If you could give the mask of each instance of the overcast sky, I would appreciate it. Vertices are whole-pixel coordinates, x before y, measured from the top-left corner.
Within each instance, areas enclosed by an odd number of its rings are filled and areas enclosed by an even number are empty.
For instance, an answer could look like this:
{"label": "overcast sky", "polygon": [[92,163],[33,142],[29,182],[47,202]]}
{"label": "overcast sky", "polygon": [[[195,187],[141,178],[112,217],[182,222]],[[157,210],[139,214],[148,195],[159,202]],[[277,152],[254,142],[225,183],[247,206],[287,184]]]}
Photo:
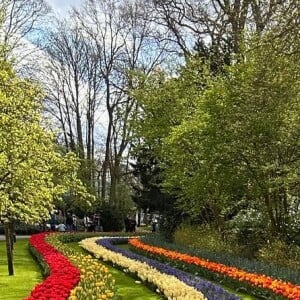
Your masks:
{"label": "overcast sky", "polygon": [[84,1],[82,0],[47,0],[47,1],[49,4],[54,10],[54,12],[59,14],[62,16],[64,16],[71,8],[73,6],[77,7],[78,6]]}

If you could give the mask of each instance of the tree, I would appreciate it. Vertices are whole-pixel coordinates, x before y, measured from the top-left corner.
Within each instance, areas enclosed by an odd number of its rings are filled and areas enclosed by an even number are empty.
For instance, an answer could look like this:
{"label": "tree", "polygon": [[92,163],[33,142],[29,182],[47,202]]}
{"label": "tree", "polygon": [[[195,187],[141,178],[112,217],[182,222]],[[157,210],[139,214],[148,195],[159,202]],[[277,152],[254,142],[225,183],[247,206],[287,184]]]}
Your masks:
{"label": "tree", "polygon": [[117,186],[125,182],[124,178],[126,174],[127,156],[131,134],[131,129],[129,125],[129,121],[136,108],[135,100],[130,96],[129,91],[134,85],[131,74],[136,70],[142,70],[149,73],[165,59],[165,42],[161,48],[157,48],[158,42],[154,31],[149,22],[149,13],[145,0],[125,1],[106,0],[101,2],[91,1],[86,1],[84,9],[74,12],[83,32],[88,36],[95,50],[95,55],[99,61],[99,76],[103,81],[101,95],[105,104],[107,119],[103,156],[102,161],[101,176],[101,198],[105,201],[109,201],[111,205],[118,206],[117,191]]}
{"label": "tree", "polygon": [[42,0],[2,0],[0,6],[1,18],[1,44],[5,46],[5,58],[14,58],[14,66],[25,68],[25,65],[21,66],[24,61],[34,52],[36,53],[38,49],[34,47],[30,47],[30,41],[33,41],[37,44],[40,37],[40,33],[43,29],[43,22],[45,21],[50,9],[46,1]]}
{"label": "tree", "polygon": [[170,0],[152,0],[153,4],[157,13],[157,18],[153,21],[161,25],[167,27],[171,34],[166,35],[166,38],[172,40],[175,45],[177,45],[178,51],[186,57],[198,51],[205,53],[206,57],[211,59],[216,69],[222,70],[223,65],[230,65],[241,58],[243,45],[248,33],[251,32],[260,35],[266,32],[273,26],[278,23],[278,15],[287,8],[293,11],[297,1],[282,1],[270,0],[266,1],[246,0]]}
{"label": "tree", "polygon": [[102,82],[99,76],[99,61],[91,44],[82,34],[77,24],[70,24],[66,22],[58,22],[57,27],[50,32],[46,41],[49,45],[45,48],[48,55],[47,69],[43,70],[45,80],[44,85],[47,91],[44,103],[45,110],[50,116],[56,120],[61,132],[61,143],[69,150],[76,152],[81,161],[81,173],[80,177],[91,191],[95,191],[95,171],[94,167],[95,151],[95,133],[96,111],[99,107],[101,100],[99,94]]}
{"label": "tree", "polygon": [[[240,61],[217,76],[212,76],[208,73],[209,68],[206,63],[195,66],[192,59],[176,78],[166,78],[164,74],[140,79],[140,88],[134,94],[140,106],[135,127],[136,137],[143,143],[151,144],[160,161],[159,165],[163,173],[161,186],[168,192],[176,196],[175,204],[191,217],[210,224],[223,233],[225,229],[227,221],[235,216],[240,209],[255,209],[265,216],[268,224],[267,229],[274,236],[284,237],[295,215],[296,206],[295,201],[299,204],[298,187],[299,147],[298,143],[299,125],[299,116],[298,85],[299,71],[296,65],[299,53],[299,46],[297,42],[287,44],[278,39],[278,27],[270,33],[260,36],[255,36],[252,41],[243,51],[245,61]],[[291,32],[285,34],[291,36]]]}
{"label": "tree", "polygon": [[185,67],[181,67],[177,72],[177,76],[173,78],[161,71],[152,72],[150,76],[145,76],[138,74],[135,78],[138,88],[134,89],[132,93],[136,100],[139,106],[134,120],[132,120],[133,134],[134,139],[132,140],[133,148],[132,154],[136,161],[133,165],[135,175],[137,179],[135,200],[140,208],[147,209],[151,211],[159,211],[163,216],[163,227],[170,238],[181,221],[184,216],[182,209],[178,209],[177,203],[180,193],[181,185],[172,185],[167,186],[166,183],[170,160],[170,150],[165,148],[165,141],[172,133],[174,129],[182,123],[185,118],[190,118],[193,114],[195,108],[196,100],[204,91],[210,77],[208,65],[200,63],[198,59],[191,57]]}
{"label": "tree", "polygon": [[[161,215],[163,221],[160,228],[161,232],[166,232],[170,239],[172,239],[172,234],[181,221],[181,215],[176,208],[174,204],[175,198],[164,190],[163,189],[162,185],[164,173],[159,166],[158,156],[154,154],[151,146],[147,146],[144,144],[138,146],[136,150],[136,162],[132,163],[133,175],[136,179],[133,183],[134,194],[133,198],[138,208],[139,212],[150,213],[150,214],[157,213]],[[139,213],[138,220],[138,225],[140,225],[141,218]],[[169,230],[165,230],[167,225]],[[134,155],[134,151],[130,154]]]}
{"label": "tree", "polygon": [[[289,53],[282,53],[282,42],[271,45],[262,41],[245,54],[246,60],[228,69],[228,74],[211,82],[210,87],[198,100],[195,105],[195,113],[173,129],[170,135],[164,140],[169,161],[166,177],[168,186],[180,187],[183,209],[189,212],[209,206],[216,226],[222,231],[229,211],[231,214],[240,205],[254,208],[261,212],[269,221],[269,229],[273,236],[285,237],[293,214],[292,209],[298,190],[299,178],[296,171],[299,166],[299,117],[298,84],[299,70],[295,65],[299,55],[292,52],[295,48],[290,48]],[[270,36],[264,38],[269,41]]]}
{"label": "tree", "polygon": [[64,193],[72,190],[80,196],[82,200],[90,198],[81,183],[77,178],[78,162],[74,155],[70,153],[63,155],[57,151],[53,135],[48,132],[42,124],[41,113],[41,102],[42,94],[40,89],[28,80],[22,80],[16,76],[8,62],[1,58],[0,81],[0,175],[0,211],[1,221],[5,227],[9,275],[14,275],[13,265],[11,237],[14,222],[35,223],[48,219],[49,213],[53,208],[56,200]]}
{"label": "tree", "polygon": [[162,173],[158,165],[157,159],[151,152],[151,147],[146,148],[145,144],[142,149],[138,149],[137,153],[136,162],[132,164],[133,171],[132,172],[136,180],[133,184],[133,188],[135,192],[134,200],[140,210],[141,208],[145,214],[148,212],[153,213],[157,211],[163,211],[163,201],[161,200],[163,197],[163,193],[160,189],[160,185],[162,181],[160,177]]}
{"label": "tree", "polygon": [[155,156],[164,157],[163,148],[162,148],[164,139],[170,135],[174,127],[178,126],[186,118],[193,115],[197,99],[204,91],[210,79],[210,72],[209,68],[205,62],[195,57],[191,56],[187,61],[187,66],[179,67],[177,71],[170,74],[162,70],[154,71],[149,75],[137,73],[134,79],[138,87],[132,90],[132,95],[136,100],[138,104],[138,109],[132,120],[132,125],[134,133],[133,143],[137,146],[145,144],[150,145]]}

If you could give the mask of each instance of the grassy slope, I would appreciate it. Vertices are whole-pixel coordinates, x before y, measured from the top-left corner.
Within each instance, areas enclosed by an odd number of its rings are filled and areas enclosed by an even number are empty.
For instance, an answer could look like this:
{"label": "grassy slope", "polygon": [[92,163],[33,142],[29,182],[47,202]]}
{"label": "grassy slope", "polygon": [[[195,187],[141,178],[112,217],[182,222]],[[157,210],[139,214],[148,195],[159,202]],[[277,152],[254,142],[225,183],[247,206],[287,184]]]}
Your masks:
{"label": "grassy slope", "polygon": [[[114,278],[116,282],[117,290],[117,295],[121,296],[123,300],[153,300],[162,299],[159,295],[149,289],[145,286],[141,284],[136,282],[133,278],[119,270],[108,265],[103,263],[108,267]],[[75,250],[81,252],[85,252],[77,243],[68,243],[67,245],[71,247]]]}
{"label": "grassy slope", "polygon": [[14,258],[14,266],[15,276],[8,276],[5,243],[4,241],[0,241],[0,300],[18,300],[22,299],[28,295],[35,285],[43,280],[40,269],[30,254],[28,248],[28,239],[20,239],[15,243]]}

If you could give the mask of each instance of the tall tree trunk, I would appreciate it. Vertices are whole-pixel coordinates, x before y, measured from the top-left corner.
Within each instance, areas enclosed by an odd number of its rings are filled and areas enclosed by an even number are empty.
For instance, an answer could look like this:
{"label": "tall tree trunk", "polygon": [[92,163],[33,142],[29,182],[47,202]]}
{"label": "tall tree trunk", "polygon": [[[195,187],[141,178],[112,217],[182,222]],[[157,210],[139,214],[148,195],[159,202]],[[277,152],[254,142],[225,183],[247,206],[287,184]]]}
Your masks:
{"label": "tall tree trunk", "polygon": [[63,95],[64,98],[66,110],[66,114],[68,129],[69,132],[66,134],[69,135],[70,141],[69,146],[70,144],[70,150],[75,151],[76,151],[76,145],[72,128],[71,114],[69,106],[67,97],[66,96],[65,91]]}
{"label": "tall tree trunk", "polygon": [[114,108],[110,105],[110,100],[111,96],[110,91],[110,84],[109,79],[105,79],[106,89],[106,105],[108,113],[109,120],[106,139],[105,150],[105,155],[102,167],[101,189],[101,196],[103,200],[105,200],[107,183],[107,171],[109,170],[110,158],[111,145],[111,141],[113,122],[113,112]]}
{"label": "tall tree trunk", "polygon": [[121,165],[121,160],[118,155],[117,157],[116,155],[114,163],[112,163],[110,170],[111,174],[111,178],[110,197],[110,204],[117,206],[120,206],[120,203],[118,202],[117,195],[117,188],[121,180]]}
{"label": "tall tree trunk", "polygon": [[7,260],[8,268],[8,272],[9,276],[10,276],[14,275],[13,258],[13,245],[11,228],[11,224],[9,223],[5,223],[4,226],[5,234],[6,246]]}
{"label": "tall tree trunk", "polygon": [[110,197],[109,201],[111,206],[118,206],[117,199],[116,191],[117,187],[117,179],[114,173],[115,170],[113,170],[111,174],[111,178],[110,191]]}
{"label": "tall tree trunk", "polygon": [[91,163],[92,161],[91,170],[91,184],[94,191],[96,187],[95,183],[96,181],[95,164],[95,148],[94,131],[94,117],[93,115],[93,120],[91,130]]}
{"label": "tall tree trunk", "polygon": [[69,148],[69,144],[67,135],[67,131],[64,119],[63,109],[62,108],[59,97],[58,98],[58,104],[57,104],[59,112],[59,117],[61,121],[63,136],[64,136],[65,146],[68,152],[70,150]]}
{"label": "tall tree trunk", "polygon": [[142,209],[140,208],[138,208],[138,215],[137,226],[140,227],[141,225],[141,217]]}
{"label": "tall tree trunk", "polygon": [[278,230],[277,225],[276,219],[274,214],[273,203],[271,198],[271,194],[267,193],[264,196],[264,200],[266,208],[269,218],[269,219],[271,223],[271,229],[273,234],[276,235],[278,234],[277,231]]}
{"label": "tall tree trunk", "polygon": [[110,120],[109,122],[108,127],[107,138],[106,136],[105,155],[104,160],[102,166],[101,188],[101,197],[104,201],[105,200],[107,184],[107,172],[109,169],[110,155],[111,137],[112,125]]}
{"label": "tall tree trunk", "polygon": [[76,109],[76,125],[77,129],[78,143],[78,154],[79,158],[84,159],[84,148],[83,137],[81,121],[80,113],[79,109]]}

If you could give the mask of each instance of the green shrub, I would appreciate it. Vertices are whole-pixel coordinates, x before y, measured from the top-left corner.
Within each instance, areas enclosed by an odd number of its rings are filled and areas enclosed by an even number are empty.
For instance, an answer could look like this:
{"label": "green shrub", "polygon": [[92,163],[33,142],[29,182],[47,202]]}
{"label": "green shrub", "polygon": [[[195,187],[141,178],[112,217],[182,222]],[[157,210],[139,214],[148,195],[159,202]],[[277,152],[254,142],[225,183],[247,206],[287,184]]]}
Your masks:
{"label": "green shrub", "polygon": [[208,226],[198,226],[186,224],[182,224],[176,231],[174,235],[174,243],[181,245],[187,245],[190,247],[204,249],[209,250],[215,252],[226,252],[230,253],[234,252],[233,248],[226,242],[224,240],[220,233]]}
{"label": "green shrub", "polygon": [[182,214],[181,212],[173,211],[173,215],[171,211],[167,213],[164,213],[161,217],[159,221],[159,230],[160,234],[165,240],[170,242],[174,241],[176,231],[182,222],[183,218]]}
{"label": "green shrub", "polygon": [[123,237],[131,236],[129,235],[136,236],[140,234],[138,233],[112,232],[109,233],[109,232],[100,233],[102,232],[85,232],[67,233],[68,232],[61,234],[57,234],[56,238],[61,242],[65,244],[65,243],[69,243],[78,242],[86,238],[96,237],[103,236],[120,237],[125,236]]}
{"label": "green shrub", "polygon": [[107,206],[102,206],[101,210],[101,214],[103,230],[106,231],[122,231],[124,227],[124,216],[123,212],[119,209],[115,207]]}
{"label": "green shrub", "polygon": [[228,232],[231,238],[232,244],[236,244],[238,246],[236,249],[236,254],[242,256],[249,258],[255,258],[259,249],[265,244],[268,239],[272,236],[269,229],[270,225],[267,218],[259,211],[255,209],[249,208],[248,209],[240,210],[238,214],[231,220],[227,222]]}
{"label": "green shrub", "polygon": [[29,250],[34,259],[36,260],[38,265],[39,265],[42,271],[42,276],[45,278],[49,276],[50,274],[50,269],[48,265],[43,258],[43,256],[33,247],[29,244]]}
{"label": "green shrub", "polygon": [[267,244],[258,251],[258,259],[265,262],[272,263],[276,262],[278,265],[291,268],[300,269],[300,247],[295,245],[287,245],[284,241],[280,240],[275,240]]}
{"label": "green shrub", "polygon": [[69,243],[78,242],[86,238],[89,238],[99,236],[99,233],[97,232],[81,232],[71,233],[65,232],[67,233],[59,234],[58,234],[56,238],[61,242],[64,243]]}
{"label": "green shrub", "polygon": [[[42,227],[40,225],[24,224],[15,224],[15,226],[14,227],[17,235],[30,235],[41,232],[42,231]],[[4,234],[4,226],[2,225],[0,225],[0,234]]]}

